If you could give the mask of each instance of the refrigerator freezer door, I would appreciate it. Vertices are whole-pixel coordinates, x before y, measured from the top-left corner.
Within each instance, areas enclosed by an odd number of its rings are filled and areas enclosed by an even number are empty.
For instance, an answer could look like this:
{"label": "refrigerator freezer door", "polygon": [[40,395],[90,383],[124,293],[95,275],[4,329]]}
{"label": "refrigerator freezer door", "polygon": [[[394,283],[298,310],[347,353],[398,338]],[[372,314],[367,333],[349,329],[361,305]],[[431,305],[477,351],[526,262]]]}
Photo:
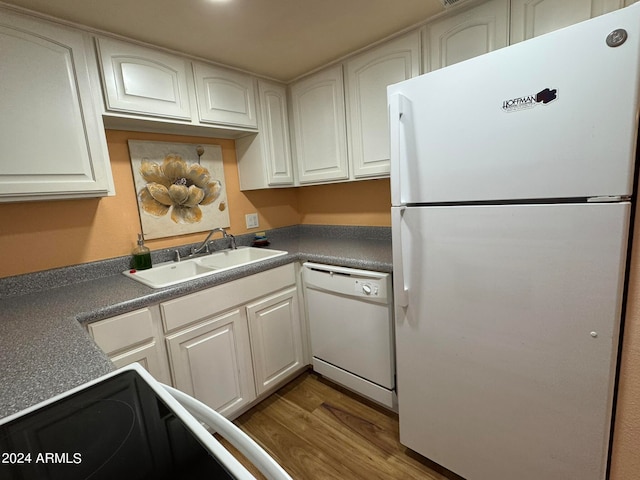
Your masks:
{"label": "refrigerator freezer door", "polygon": [[401,443],[464,477],[475,480],[511,479],[526,480],[604,480],[619,329],[630,204],[595,204],[463,206],[393,208],[394,249],[403,249],[404,279],[394,279],[408,289],[408,307],[396,306],[397,377]]}
{"label": "refrigerator freezer door", "polygon": [[[630,7],[388,87],[392,149],[392,205],[444,202],[487,201],[516,199],[573,198],[631,194],[638,122],[638,96],[640,29],[640,7],[640,2]],[[617,47],[607,46],[609,33],[624,29],[629,37]]]}

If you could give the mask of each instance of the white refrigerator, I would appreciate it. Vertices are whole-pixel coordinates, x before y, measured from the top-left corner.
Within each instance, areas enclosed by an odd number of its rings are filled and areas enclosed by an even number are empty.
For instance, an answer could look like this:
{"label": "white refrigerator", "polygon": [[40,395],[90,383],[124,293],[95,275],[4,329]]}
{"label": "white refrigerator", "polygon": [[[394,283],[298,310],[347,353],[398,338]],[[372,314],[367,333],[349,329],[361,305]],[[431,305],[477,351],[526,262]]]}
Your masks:
{"label": "white refrigerator", "polygon": [[388,87],[392,154],[391,177],[397,383],[401,443],[468,480],[600,480],[606,477],[634,182],[639,105],[640,4]]}

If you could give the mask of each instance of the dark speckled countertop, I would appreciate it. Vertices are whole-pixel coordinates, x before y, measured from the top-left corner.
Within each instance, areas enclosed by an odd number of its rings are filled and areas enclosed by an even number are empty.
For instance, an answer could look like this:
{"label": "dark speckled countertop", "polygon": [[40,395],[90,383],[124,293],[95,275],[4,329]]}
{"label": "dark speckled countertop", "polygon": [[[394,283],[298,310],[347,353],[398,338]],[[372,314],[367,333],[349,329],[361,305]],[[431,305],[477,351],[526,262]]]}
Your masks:
{"label": "dark speckled countertop", "polygon": [[[25,408],[113,370],[114,366],[89,336],[82,324],[106,318],[164,301],[292,262],[309,261],[384,272],[392,272],[391,228],[381,227],[301,226],[269,230],[270,249],[285,250],[289,254],[163,289],[152,289],[119,273],[128,268],[128,257],[13,277],[0,279],[0,418]],[[153,252],[154,263],[172,258],[173,250]],[[238,245],[250,245],[251,235],[238,237]]]}

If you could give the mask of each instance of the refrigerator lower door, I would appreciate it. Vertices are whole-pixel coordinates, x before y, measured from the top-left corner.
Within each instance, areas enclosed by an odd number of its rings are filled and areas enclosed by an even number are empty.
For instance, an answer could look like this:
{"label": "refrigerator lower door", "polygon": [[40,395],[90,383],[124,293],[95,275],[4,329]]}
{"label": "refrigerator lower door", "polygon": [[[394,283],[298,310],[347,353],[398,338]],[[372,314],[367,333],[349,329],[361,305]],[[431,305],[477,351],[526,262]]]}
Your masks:
{"label": "refrigerator lower door", "polygon": [[395,287],[404,298],[396,304],[396,333],[400,439],[403,444],[470,480],[516,479],[521,480],[601,480],[605,478],[623,287],[630,204],[507,205],[392,208],[395,277]]}

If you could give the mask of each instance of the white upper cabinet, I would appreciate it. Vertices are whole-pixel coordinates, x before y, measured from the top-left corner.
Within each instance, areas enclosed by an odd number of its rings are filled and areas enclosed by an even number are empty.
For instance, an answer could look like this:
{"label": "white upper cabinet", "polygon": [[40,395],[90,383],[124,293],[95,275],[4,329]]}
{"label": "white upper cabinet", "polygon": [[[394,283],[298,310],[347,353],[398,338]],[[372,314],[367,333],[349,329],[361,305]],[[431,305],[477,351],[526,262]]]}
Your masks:
{"label": "white upper cabinet", "polygon": [[194,63],[194,73],[199,116],[200,122],[242,126],[243,127],[257,128],[257,118],[255,104],[255,89],[254,78],[249,75],[224,68],[201,63]]}
{"label": "white upper cabinet", "polygon": [[81,32],[42,20],[0,9],[0,143],[2,150],[0,157],[0,202],[106,196],[114,193],[109,159],[99,103],[99,86],[91,83],[90,70],[98,70],[92,55],[90,38]]}
{"label": "white upper cabinet", "polygon": [[388,175],[390,154],[388,134],[389,130],[386,86],[420,75],[420,34],[417,30],[408,34],[390,41],[346,61],[346,74],[348,121],[349,157],[353,167],[352,172],[354,178]]}
{"label": "white upper cabinet", "polygon": [[509,0],[490,0],[475,7],[450,15],[441,18],[427,25],[424,31],[424,67],[426,73],[503,47],[508,44]]}
{"label": "white upper cabinet", "polygon": [[183,56],[136,44],[101,36],[96,42],[103,83],[105,123],[110,128],[139,131],[152,131],[164,133],[191,134],[224,138],[235,138],[257,130],[255,95],[255,78],[247,74],[201,62],[194,62]]}
{"label": "white upper cabinet", "polygon": [[344,92],[342,65],[336,65],[304,78],[291,85],[291,101],[293,141],[297,168],[298,179],[301,184],[349,179],[348,168]]}
{"label": "white upper cabinet", "polygon": [[293,174],[290,144],[286,88],[281,85],[259,79],[258,83],[262,124],[260,128],[264,138],[264,145],[267,161],[267,173],[269,185],[293,185]]}
{"label": "white upper cabinet", "polygon": [[[510,43],[512,44],[544,34],[618,9],[625,6],[625,0],[511,0],[511,26]],[[630,5],[633,1],[627,0],[626,5]]]}
{"label": "white upper cabinet", "polygon": [[266,188],[278,186],[293,186],[294,180],[290,142],[286,87],[281,84],[259,79],[258,84],[258,100],[259,134],[249,135],[236,140],[236,150],[241,191]]}
{"label": "white upper cabinet", "polygon": [[97,38],[97,44],[103,79],[106,109],[110,111],[165,117],[191,121],[191,115],[187,72],[189,68],[189,62],[180,57],[152,49],[108,38]]}

